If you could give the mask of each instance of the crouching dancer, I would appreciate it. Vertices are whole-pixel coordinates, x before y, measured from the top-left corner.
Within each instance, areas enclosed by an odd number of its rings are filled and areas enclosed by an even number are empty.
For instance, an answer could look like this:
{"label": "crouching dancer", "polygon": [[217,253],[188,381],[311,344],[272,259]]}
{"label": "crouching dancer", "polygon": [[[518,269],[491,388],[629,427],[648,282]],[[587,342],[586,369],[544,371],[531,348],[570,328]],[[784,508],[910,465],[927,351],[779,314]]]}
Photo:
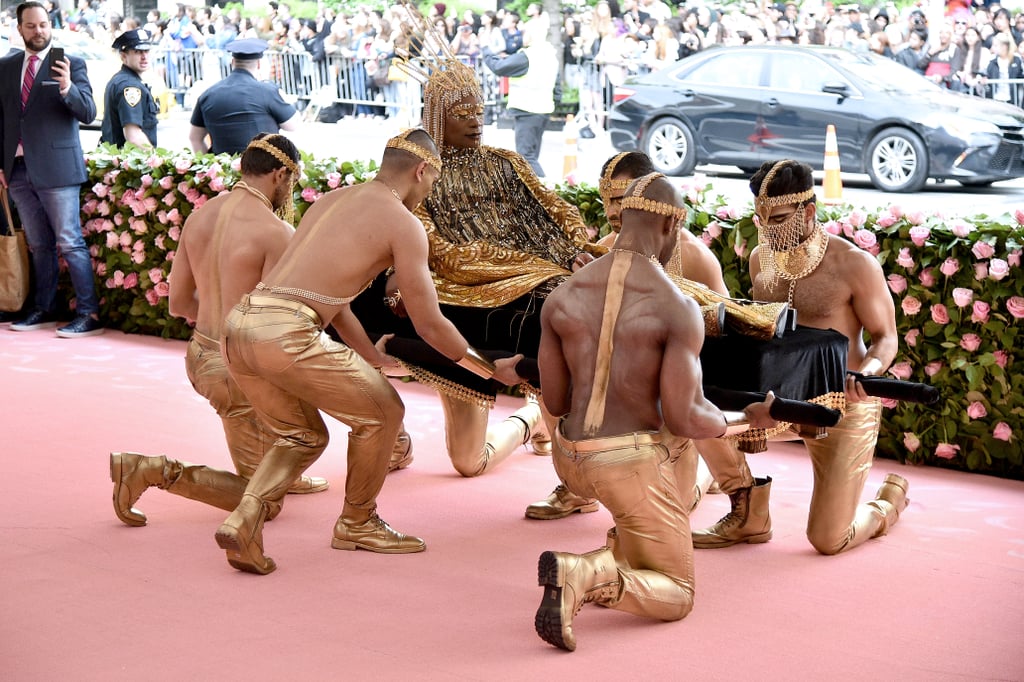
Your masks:
{"label": "crouching dancer", "polygon": [[540,556],[538,574],[545,593],[535,618],[536,631],[546,642],[571,651],[576,647],[572,619],[587,602],[667,621],[683,619],[693,606],[694,576],[689,521],[680,488],[692,489],[696,472],[691,466],[687,477],[675,472],[669,448],[677,437],[715,438],[753,426],[766,427],[774,423],[767,414],[772,399],[746,407],[745,413],[723,413],[703,397],[699,356],[704,336],[704,324],[697,304],[678,290],[661,269],[674,254],[679,221],[685,217],[682,199],[662,174],[652,173],[633,181],[622,201],[622,231],[611,252],[573,275],[550,295],[541,313],[542,334],[538,358],[544,404],[560,420],[553,436],[553,464],[562,483],[574,494],[599,500],[614,516],[617,538],[615,551],[606,547],[581,555],[548,551]]}
{"label": "crouching dancer", "polygon": [[[408,554],[425,550],[423,540],[397,532],[376,515],[376,501],[404,415],[402,399],[377,369],[393,362],[372,344],[350,309],[349,302],[384,269],[395,266],[408,315],[420,336],[443,354],[484,377],[517,384],[514,366],[522,356],[508,358],[496,367],[482,358],[441,314],[427,264],[427,239],[419,222],[410,212],[430,191],[442,168],[435,144],[424,130],[411,130],[388,141],[379,173],[372,182],[332,191],[316,202],[304,215],[298,229],[275,268],[227,315],[222,332],[222,353],[231,374],[276,439],[249,482],[239,505],[216,532],[216,539],[234,568],[264,575],[277,566],[263,551],[262,526],[293,480],[317,459],[329,441],[321,411],[350,426],[344,506],[333,531],[332,548]],[[332,322],[345,344],[338,343],[320,334]]]}

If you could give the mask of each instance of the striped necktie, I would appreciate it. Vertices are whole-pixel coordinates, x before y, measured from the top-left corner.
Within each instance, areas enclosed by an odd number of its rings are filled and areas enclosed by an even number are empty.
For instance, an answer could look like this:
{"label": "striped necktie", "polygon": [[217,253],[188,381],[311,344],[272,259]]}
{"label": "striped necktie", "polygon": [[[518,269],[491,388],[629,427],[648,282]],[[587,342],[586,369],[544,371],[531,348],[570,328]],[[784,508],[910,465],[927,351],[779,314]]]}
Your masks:
{"label": "striped necktie", "polygon": [[25,73],[21,91],[21,105],[23,111],[25,109],[36,75],[37,63],[40,58],[36,55],[31,55],[28,60],[28,64]]}

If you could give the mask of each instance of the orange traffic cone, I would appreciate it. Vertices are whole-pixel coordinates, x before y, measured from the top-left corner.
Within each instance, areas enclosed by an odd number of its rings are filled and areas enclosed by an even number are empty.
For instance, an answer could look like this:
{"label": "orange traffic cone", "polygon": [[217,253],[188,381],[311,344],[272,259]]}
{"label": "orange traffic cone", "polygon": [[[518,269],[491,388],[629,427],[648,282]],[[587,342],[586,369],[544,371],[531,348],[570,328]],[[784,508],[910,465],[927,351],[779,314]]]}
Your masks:
{"label": "orange traffic cone", "polygon": [[573,114],[568,114],[564,129],[564,150],[563,173],[563,179],[565,179],[577,169],[577,157],[578,127]]}
{"label": "orange traffic cone", "polygon": [[835,126],[831,124],[827,126],[824,159],[824,178],[823,187],[824,193],[823,204],[842,204],[842,186],[840,174],[840,163]]}

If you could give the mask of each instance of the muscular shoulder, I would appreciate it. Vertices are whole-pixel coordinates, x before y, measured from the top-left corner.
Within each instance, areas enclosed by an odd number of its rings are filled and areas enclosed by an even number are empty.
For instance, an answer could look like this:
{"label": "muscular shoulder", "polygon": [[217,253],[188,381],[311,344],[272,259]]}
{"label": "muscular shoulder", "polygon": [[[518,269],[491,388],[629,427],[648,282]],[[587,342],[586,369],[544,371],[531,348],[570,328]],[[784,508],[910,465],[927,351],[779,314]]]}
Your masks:
{"label": "muscular shoulder", "polygon": [[876,258],[871,254],[845,239],[834,235],[830,235],[827,257],[833,270],[841,275],[849,282],[854,284],[866,277],[875,277],[883,275],[882,270]]}

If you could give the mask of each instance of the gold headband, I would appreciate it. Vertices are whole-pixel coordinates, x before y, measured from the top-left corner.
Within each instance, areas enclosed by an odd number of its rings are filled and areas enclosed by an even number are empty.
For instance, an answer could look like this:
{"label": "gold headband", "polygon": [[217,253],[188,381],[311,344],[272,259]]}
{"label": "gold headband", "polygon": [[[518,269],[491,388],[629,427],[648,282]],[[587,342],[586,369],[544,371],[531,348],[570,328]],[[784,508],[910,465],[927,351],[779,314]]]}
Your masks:
{"label": "gold headband", "polygon": [[630,179],[613,180],[616,166],[629,152],[621,152],[614,157],[607,165],[604,173],[599,181],[599,193],[604,194],[613,189],[618,189],[625,190],[633,180]]}
{"label": "gold headband", "polygon": [[269,137],[251,141],[247,148],[255,148],[264,151],[272,156],[293,173],[296,180],[300,174],[299,166],[281,150],[277,147],[269,143],[268,140],[280,136],[274,135]]}
{"label": "gold headband", "polygon": [[662,174],[656,172],[643,176],[637,180],[631,193],[622,199],[621,206],[622,210],[631,209],[672,217],[681,222],[686,218],[687,212],[686,207],[679,207],[666,203],[650,199],[643,196],[644,191],[653,180],[666,177]]}
{"label": "gold headband", "polygon": [[386,148],[396,148],[411,153],[426,162],[440,174],[443,165],[440,157],[427,149],[405,138],[412,132],[423,129],[415,128],[406,131],[394,137],[390,138],[386,144]]}
{"label": "gold headband", "polygon": [[770,184],[779,169],[790,161],[787,160],[781,160],[772,167],[761,183],[760,190],[755,200],[755,212],[764,219],[763,214],[772,207],[803,203],[814,197],[814,191],[813,186],[801,192],[769,197],[767,193]]}

